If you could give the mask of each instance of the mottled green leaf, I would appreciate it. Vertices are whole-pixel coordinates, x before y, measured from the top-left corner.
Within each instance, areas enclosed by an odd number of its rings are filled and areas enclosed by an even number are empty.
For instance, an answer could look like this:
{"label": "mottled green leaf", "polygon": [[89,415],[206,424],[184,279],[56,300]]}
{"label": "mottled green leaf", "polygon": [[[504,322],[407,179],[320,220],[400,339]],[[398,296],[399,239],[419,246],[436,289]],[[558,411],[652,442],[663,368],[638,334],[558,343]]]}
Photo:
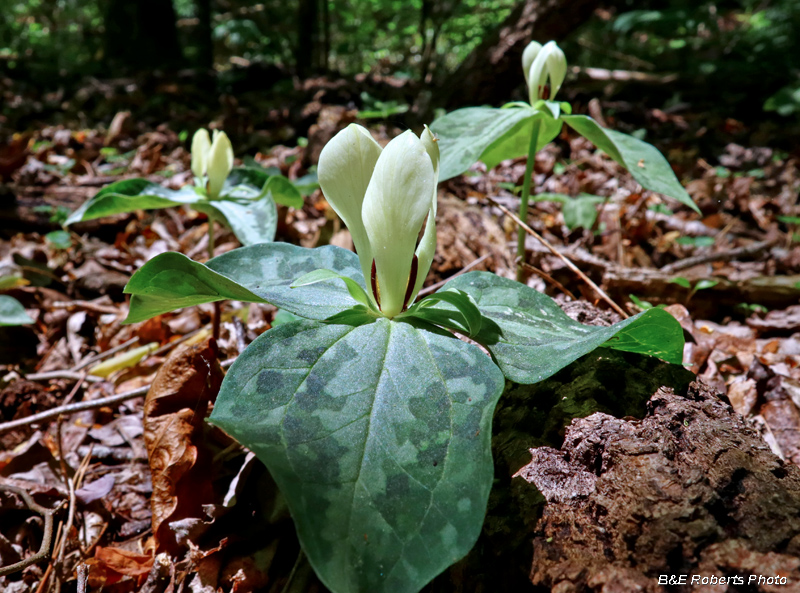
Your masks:
{"label": "mottled green leaf", "polygon": [[507,378],[519,383],[533,383],[546,379],[578,358],[602,345],[617,349],[651,355],[675,364],[682,363],[683,333],[678,321],[662,309],[651,309],[609,327],[586,326],[569,318],[551,298],[515,281],[484,272],[470,272],[451,280],[444,287],[459,289],[471,295],[484,315],[483,329],[476,340],[488,348]]}
{"label": "mottled green leaf", "polygon": [[17,299],[7,295],[0,295],[0,326],[14,326],[34,323],[34,320],[28,315],[23,306]]}
{"label": "mottled green leaf", "polygon": [[434,121],[430,128],[439,140],[440,160],[440,182],[465,172],[474,163],[479,160],[486,149],[493,143],[522,122],[531,118],[533,113],[530,108],[517,108],[499,109],[487,107],[472,107],[454,111]]}
{"label": "mottled green leaf", "polygon": [[132,295],[130,303],[130,311],[124,323],[133,323],[145,320],[162,313],[189,306],[229,299],[233,299],[248,302],[267,302],[242,286],[200,263],[194,261],[182,254],[175,252],[166,252],[150,260],[132,276],[125,288],[124,292]]}
{"label": "mottled green leaf", "polygon": [[208,263],[208,267],[228,277],[274,305],[308,319],[325,319],[359,304],[350,295],[343,283],[334,279],[326,280],[310,286],[291,288],[293,282],[305,274],[321,269],[331,270],[337,274],[351,278],[366,290],[364,280],[357,255],[351,251],[332,246],[326,246],[310,249],[284,243],[269,243],[240,248],[211,259]]}
{"label": "mottled green leaf", "polygon": [[357,256],[353,252],[331,246],[309,249],[283,243],[262,243],[233,250],[210,260],[205,265],[194,261],[178,253],[167,253],[156,256],[135,273],[124,290],[132,295],[129,315],[125,322],[132,323],[183,307],[221,300],[232,299],[248,302],[268,302],[307,319],[325,319],[358,305],[341,282],[332,279],[322,281],[315,285],[291,288],[291,284],[296,278],[319,269],[329,269],[352,279],[364,288],[364,283]]}
{"label": "mottled green leaf", "polygon": [[249,199],[254,199],[269,195],[275,203],[290,206],[296,208],[303,208],[303,198],[299,190],[286,178],[281,175],[277,175],[267,170],[254,167],[239,167],[233,169],[226,180],[221,193],[222,198]]}
{"label": "mottled green leaf", "polygon": [[673,198],[700,213],[699,209],[678,180],[669,164],[664,157],[654,146],[628,135],[602,127],[590,117],[582,115],[563,115],[561,119],[620,164],[628,169],[631,174],[644,188]]}
{"label": "mottled green leaf", "polygon": [[295,280],[290,286],[290,288],[297,288],[305,286],[309,286],[325,280],[336,279],[343,281],[350,295],[353,299],[367,307],[371,306],[369,299],[363,287],[351,278],[326,269],[320,269],[306,274]]}
{"label": "mottled green leaf", "polygon": [[277,224],[277,214],[275,204],[269,195],[265,195],[256,200],[244,201],[225,199],[203,202],[199,202],[193,205],[195,209],[227,224],[243,245],[250,245],[274,241]]}
{"label": "mottled green leaf", "polygon": [[227,374],[210,420],[255,452],[271,472],[289,504],[303,548],[319,577],[333,593],[413,593],[470,550],[480,533],[493,476],[490,442],[493,410],[505,384],[501,372],[477,347],[405,322],[381,318],[360,326],[304,321],[286,324],[263,334],[242,353]]}
{"label": "mottled green leaf", "polygon": [[83,204],[65,220],[65,225],[70,225],[80,221],[90,220],[112,215],[140,210],[164,208],[194,203],[205,198],[196,193],[193,187],[188,186],[178,190],[171,190],[141,178],[135,178],[118,181],[104,188]]}

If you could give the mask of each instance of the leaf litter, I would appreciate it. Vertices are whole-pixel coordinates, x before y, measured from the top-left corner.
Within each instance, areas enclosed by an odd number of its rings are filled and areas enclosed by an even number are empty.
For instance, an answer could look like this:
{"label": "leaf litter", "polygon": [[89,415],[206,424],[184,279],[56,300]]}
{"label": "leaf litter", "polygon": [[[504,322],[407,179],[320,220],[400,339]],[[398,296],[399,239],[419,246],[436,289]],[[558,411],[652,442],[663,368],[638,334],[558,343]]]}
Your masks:
{"label": "leaf litter", "polygon": [[[20,486],[56,512],[56,556],[0,579],[0,586],[21,593],[60,583],[74,587],[78,566],[89,566],[89,585],[108,591],[281,591],[292,573],[295,590],[323,590],[299,551],[286,506],[268,474],[244,449],[204,423],[222,377],[221,361],[229,361],[276,320],[274,306],[223,302],[222,335],[216,344],[208,338],[212,306],[195,307],[125,327],[121,323],[128,311],[121,289],[137,268],[157,254],[175,249],[203,262],[208,222],[204,215],[180,208],[120,215],[74,226],[66,243],[47,239],[68,213],[106,184],[139,175],[174,188],[191,181],[188,151],[169,126],[137,131],[129,113],[119,113],[109,130],[75,131],[59,125],[14,137],[2,147],[2,174],[16,195],[15,209],[1,213],[3,227],[21,229],[0,245],[0,276],[22,279],[3,292],[19,300],[36,322],[30,327],[0,328],[0,423],[5,423],[74,402],[89,402],[149,388],[146,399],[138,396],[0,432],[0,520],[5,524],[0,550],[3,565],[34,554],[43,534],[32,513],[6,511],[24,507],[1,484]],[[677,144],[663,147],[702,213],[701,217],[640,188],[624,170],[581,138],[566,133],[536,156],[533,193],[566,195],[562,201],[544,200],[533,203],[528,224],[577,265],[630,314],[648,306],[664,306],[685,329],[685,365],[721,393],[757,429],[774,453],[800,465],[800,338],[797,302],[800,296],[799,160],[764,147],[725,146],[713,164]],[[512,278],[515,225],[488,198],[515,211],[526,162],[517,158],[487,172],[482,164],[440,186],[440,244],[425,286],[445,280],[469,265]],[[529,285],[554,297],[584,322],[610,323],[616,316],[557,258],[528,237]],[[319,191],[314,191],[300,210],[281,208],[277,239],[307,246],[353,244]],[[325,140],[355,117],[347,110],[323,105],[306,148],[279,146],[251,158],[259,166],[276,167],[292,180],[307,174]],[[588,217],[565,220],[564,200],[586,194],[597,197]],[[89,369],[154,343],[138,362],[114,366],[107,376],[94,379]],[[239,246],[231,232],[217,226],[216,255]],[[395,130],[379,125],[373,133],[384,143]],[[562,289],[584,298],[574,302]]]}

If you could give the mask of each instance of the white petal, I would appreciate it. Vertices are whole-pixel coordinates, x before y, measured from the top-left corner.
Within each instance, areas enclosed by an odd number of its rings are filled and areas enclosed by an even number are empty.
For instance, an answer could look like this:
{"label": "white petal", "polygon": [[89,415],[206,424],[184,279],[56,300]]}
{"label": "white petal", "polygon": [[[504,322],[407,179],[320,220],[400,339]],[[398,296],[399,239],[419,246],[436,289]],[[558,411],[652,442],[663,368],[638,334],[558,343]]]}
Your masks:
{"label": "white petal", "polygon": [[432,161],[423,143],[411,131],[407,131],[391,141],[382,152],[377,162],[367,190],[362,209],[362,220],[372,249],[380,292],[381,311],[388,317],[393,317],[403,311],[417,236],[425,219],[431,209],[431,202],[436,183]]}
{"label": "white petal", "polygon": [[542,48],[541,44],[535,41],[531,41],[526,47],[522,56],[522,65],[525,78],[527,84],[529,81],[529,72],[532,64],[537,55]]}
{"label": "white petal", "polygon": [[207,161],[211,143],[208,131],[203,128],[196,130],[192,140],[191,153],[191,169],[196,177],[202,177],[206,174]]}
{"label": "white petal", "polygon": [[210,150],[207,166],[207,170],[209,179],[208,184],[208,193],[210,198],[215,198],[219,195],[224,183],[233,167],[233,150],[230,140],[224,132],[219,132],[215,130],[214,137]]}
{"label": "white petal", "polygon": [[357,252],[359,256],[365,280],[369,283],[373,255],[361,218],[363,201],[374,169],[382,150],[380,146],[372,137],[368,130],[356,124],[352,124],[335,135],[325,146],[320,155],[318,166],[318,179],[325,198],[350,231]]}
{"label": "white petal", "polygon": [[418,259],[418,271],[415,286],[408,302],[413,302],[424,282],[429,270],[435,254],[437,238],[436,227],[437,201],[437,191],[439,172],[439,152],[438,141],[426,125],[425,129],[421,136],[421,140],[431,158],[434,168],[434,177],[435,181],[431,204],[427,219],[425,230],[416,251]]}
{"label": "white petal", "polygon": [[553,42],[549,42],[553,44],[547,58],[550,81],[550,99],[553,99],[562,85],[567,73],[567,62],[564,52]]}

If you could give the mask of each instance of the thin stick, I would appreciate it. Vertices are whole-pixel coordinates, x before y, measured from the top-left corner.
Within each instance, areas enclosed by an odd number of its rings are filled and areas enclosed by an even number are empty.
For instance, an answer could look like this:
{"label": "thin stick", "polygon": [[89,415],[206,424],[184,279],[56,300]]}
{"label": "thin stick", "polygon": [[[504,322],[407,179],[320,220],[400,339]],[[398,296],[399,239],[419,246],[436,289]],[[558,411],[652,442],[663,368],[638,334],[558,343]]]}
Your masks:
{"label": "thin stick", "polygon": [[87,589],[89,570],[89,566],[81,561],[77,568],[77,593],[87,593]]}
{"label": "thin stick", "polygon": [[[523,182],[523,186],[519,212],[519,220],[526,221],[527,217],[530,194],[530,188],[535,162],[535,158],[540,126],[540,119],[538,118],[533,121],[528,153],[525,175]],[[524,262],[526,253],[525,248],[525,232],[522,226],[518,230],[517,257]],[[524,276],[522,266],[517,266],[517,280],[521,282]]]}
{"label": "thin stick", "polygon": [[49,509],[38,505],[26,491],[8,484],[0,483],[0,489],[18,495],[23,501],[29,509],[43,516],[44,520],[44,533],[41,547],[38,552],[28,558],[14,564],[4,567],[0,567],[0,577],[19,571],[39,561],[48,556],[52,540],[53,524],[53,516],[55,509]]}
{"label": "thin stick", "polygon": [[533,272],[565,294],[573,300],[578,300],[571,291],[570,291],[558,281],[544,271],[525,262],[518,262],[523,268]]}
{"label": "thin stick", "polygon": [[448,278],[440,281],[419,291],[418,296],[423,296],[434,292],[454,278],[468,271],[478,265],[491,256],[492,255],[487,253],[466,265],[466,266]]}
{"label": "thin stick", "polygon": [[[9,430],[33,424],[59,416],[61,414],[68,414],[116,404],[145,395],[151,386],[144,386],[139,388],[104,398],[87,401],[72,403],[68,405],[56,407],[27,417],[0,424],[0,434]],[[229,368],[236,359],[228,359],[220,363],[223,368]]]}
{"label": "thin stick", "polygon": [[33,373],[25,376],[24,378],[29,381],[47,381],[51,379],[63,379],[79,381],[83,380],[90,383],[101,382],[106,379],[89,375],[84,377],[84,373],[76,371],[68,370],[66,371],[51,371],[39,373]]}
{"label": "thin stick", "polygon": [[537,233],[506,208],[488,196],[486,198],[496,206],[519,225],[523,229],[539,241],[554,255],[563,261],[566,266],[575,273],[586,283],[596,291],[601,298],[605,301],[618,313],[624,318],[628,318],[630,316],[620,307],[598,286],[579,269],[573,263],[557,250],[543,237]]}

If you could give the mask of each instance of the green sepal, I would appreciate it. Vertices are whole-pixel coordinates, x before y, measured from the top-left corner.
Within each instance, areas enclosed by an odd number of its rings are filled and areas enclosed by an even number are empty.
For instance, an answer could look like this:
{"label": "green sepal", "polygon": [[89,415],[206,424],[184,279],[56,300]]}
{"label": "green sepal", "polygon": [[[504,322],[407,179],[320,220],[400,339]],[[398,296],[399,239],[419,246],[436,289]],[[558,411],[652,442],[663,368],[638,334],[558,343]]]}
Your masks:
{"label": "green sepal", "polygon": [[336,279],[343,281],[351,297],[359,303],[369,308],[371,305],[370,301],[363,287],[351,278],[326,269],[320,269],[308,273],[295,280],[290,286],[290,288],[297,288],[314,284],[327,280]]}
{"label": "green sepal", "polygon": [[14,326],[31,324],[35,321],[29,316],[21,303],[16,299],[7,295],[0,295],[0,327],[5,326]]}
{"label": "green sepal", "polygon": [[225,378],[210,420],[253,451],[267,466],[288,502],[303,549],[321,580],[333,593],[414,593],[471,549],[480,533],[494,474],[491,453],[491,423],[494,408],[505,384],[501,372],[478,347],[408,322],[372,317],[370,323],[357,325],[302,321],[283,325],[261,335],[238,357]]}
{"label": "green sepal", "polygon": [[456,288],[471,295],[484,317],[482,331],[473,338],[487,348],[507,378],[518,383],[530,384],[546,379],[578,358],[602,345],[611,348],[654,356],[674,364],[682,364],[684,338],[681,326],[669,313],[660,309],[652,309],[608,327],[582,325],[568,317],[551,298],[515,281],[484,272],[468,272],[448,282],[444,288]]}
{"label": "green sepal", "polygon": [[563,115],[561,119],[630,172],[634,179],[646,189],[671,197],[688,206],[700,214],[700,210],[680,183],[668,162],[654,146],[623,133],[603,128],[593,118],[583,115]]}
{"label": "green sepal", "polygon": [[[457,289],[446,289],[427,296],[413,306],[400,317],[415,317],[437,325],[463,333],[468,336],[477,336],[481,330],[482,322],[482,315],[475,302],[469,294]],[[449,303],[461,316],[454,316],[444,309],[440,308],[434,308],[433,305],[440,302]]]}

